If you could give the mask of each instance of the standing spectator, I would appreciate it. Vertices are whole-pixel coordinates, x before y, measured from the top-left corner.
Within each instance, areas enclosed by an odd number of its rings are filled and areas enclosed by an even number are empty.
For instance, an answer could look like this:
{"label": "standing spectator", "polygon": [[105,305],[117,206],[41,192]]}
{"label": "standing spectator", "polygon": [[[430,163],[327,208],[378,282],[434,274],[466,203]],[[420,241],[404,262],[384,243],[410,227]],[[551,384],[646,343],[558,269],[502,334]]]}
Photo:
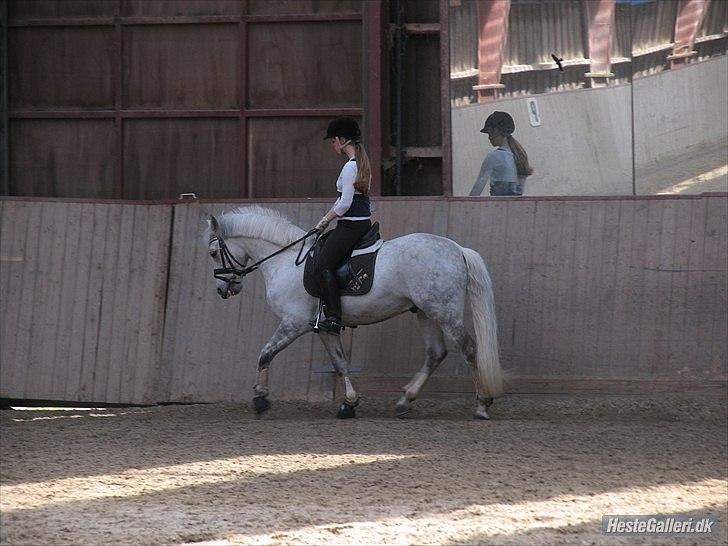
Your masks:
{"label": "standing spectator", "polygon": [[488,181],[490,184],[490,196],[519,196],[523,194],[526,177],[533,173],[533,168],[529,165],[527,155],[524,149],[512,135],[515,125],[512,117],[506,112],[495,111],[486,120],[483,128],[480,132],[488,134],[490,144],[496,148],[489,152],[484,159],[478,176],[470,192],[469,196],[480,196]]}

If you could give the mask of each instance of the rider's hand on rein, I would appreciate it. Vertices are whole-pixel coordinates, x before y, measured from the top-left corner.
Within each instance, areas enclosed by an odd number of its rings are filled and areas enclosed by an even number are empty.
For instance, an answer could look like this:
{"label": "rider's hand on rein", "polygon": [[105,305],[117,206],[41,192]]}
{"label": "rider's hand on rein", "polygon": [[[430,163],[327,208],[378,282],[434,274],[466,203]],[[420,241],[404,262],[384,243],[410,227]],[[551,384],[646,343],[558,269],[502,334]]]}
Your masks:
{"label": "rider's hand on rein", "polygon": [[319,221],[317,225],[313,228],[316,232],[321,233],[327,228],[330,222],[324,217]]}

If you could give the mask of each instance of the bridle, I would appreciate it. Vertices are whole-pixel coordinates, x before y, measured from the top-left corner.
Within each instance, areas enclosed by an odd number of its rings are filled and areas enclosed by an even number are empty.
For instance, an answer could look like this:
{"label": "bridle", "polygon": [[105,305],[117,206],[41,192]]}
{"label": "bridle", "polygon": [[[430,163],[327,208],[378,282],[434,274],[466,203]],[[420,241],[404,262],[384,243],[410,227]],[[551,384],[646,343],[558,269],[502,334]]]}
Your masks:
{"label": "bridle", "polygon": [[[307,234],[270,255],[249,266],[247,266],[236,259],[220,235],[213,236],[210,240],[210,244],[217,241],[222,267],[213,269],[214,278],[229,284],[236,282],[234,277],[242,278],[258,269],[259,265],[281,253],[314,234],[319,234],[318,230],[312,229]],[[313,250],[316,245],[312,245],[301,260],[301,254],[305,245],[304,243],[299,251],[296,261],[297,266],[301,264]],[[228,276],[233,274],[233,278]],[[235,263],[239,268],[234,265]]]}

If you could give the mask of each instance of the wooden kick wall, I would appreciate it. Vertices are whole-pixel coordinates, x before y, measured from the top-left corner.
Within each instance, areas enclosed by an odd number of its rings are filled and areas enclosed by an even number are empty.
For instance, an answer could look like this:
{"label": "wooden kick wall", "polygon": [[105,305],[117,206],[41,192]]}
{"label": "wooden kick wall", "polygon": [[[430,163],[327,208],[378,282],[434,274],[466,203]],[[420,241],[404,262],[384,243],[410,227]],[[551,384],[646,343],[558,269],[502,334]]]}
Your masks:
{"label": "wooden kick wall", "polygon": [[[379,198],[376,215],[386,239],[421,230],[447,236],[480,252],[489,268],[495,290],[502,362],[513,374],[512,393],[606,393],[711,395],[725,393],[727,370],[728,278],[728,194],[706,194],[699,196],[584,198]],[[0,201],[0,397],[119,403],[246,401],[251,397],[258,352],[278,323],[266,304],[262,277],[257,272],[246,279],[242,296],[224,302],[216,294],[211,268],[201,236],[205,217],[246,203],[132,204],[5,199]],[[365,393],[393,396],[421,365],[424,353],[414,315],[406,314],[381,324],[345,331],[344,339],[356,370],[355,383]],[[323,400],[338,396],[326,354],[314,335],[303,336],[272,363],[273,398]],[[449,396],[472,391],[470,374],[454,347],[426,389],[428,395]],[[329,205],[325,200],[273,201],[262,203],[282,211],[303,228],[313,226]]]}

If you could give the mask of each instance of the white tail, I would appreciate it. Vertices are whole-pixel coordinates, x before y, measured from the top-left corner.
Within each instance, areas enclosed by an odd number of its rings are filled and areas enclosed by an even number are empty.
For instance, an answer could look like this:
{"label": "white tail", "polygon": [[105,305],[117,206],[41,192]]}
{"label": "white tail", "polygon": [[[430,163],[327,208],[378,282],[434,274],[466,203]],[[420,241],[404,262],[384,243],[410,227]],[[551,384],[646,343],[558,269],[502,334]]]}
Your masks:
{"label": "white tail", "polygon": [[463,248],[463,255],[467,266],[468,276],[467,293],[473,316],[477,348],[477,379],[482,397],[498,397],[504,393],[504,381],[503,372],[500,366],[497,337],[497,325],[493,291],[490,277],[483,260],[477,252],[468,248]]}

